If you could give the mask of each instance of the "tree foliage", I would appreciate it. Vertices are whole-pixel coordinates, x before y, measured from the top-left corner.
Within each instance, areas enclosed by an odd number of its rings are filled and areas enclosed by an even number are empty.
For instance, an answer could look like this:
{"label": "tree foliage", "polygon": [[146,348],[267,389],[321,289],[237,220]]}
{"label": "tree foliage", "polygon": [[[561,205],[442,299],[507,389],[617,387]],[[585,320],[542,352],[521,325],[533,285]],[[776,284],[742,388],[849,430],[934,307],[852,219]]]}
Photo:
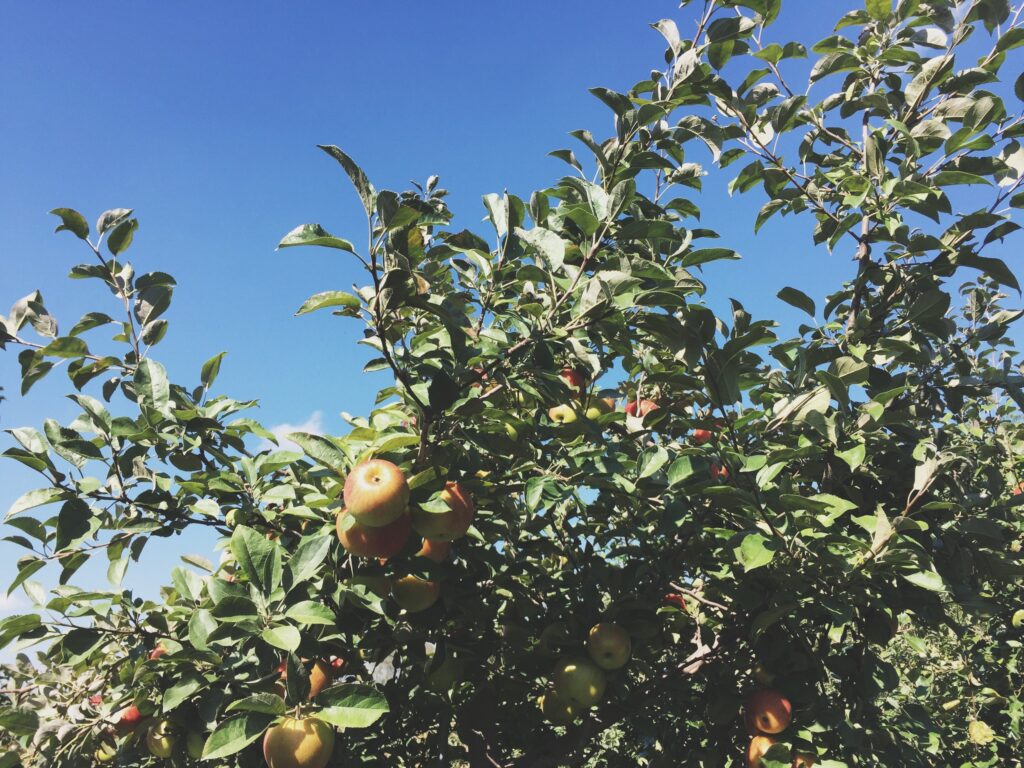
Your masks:
{"label": "tree foliage", "polygon": [[[24,548],[15,582],[37,607],[0,620],[0,644],[22,652],[3,672],[0,766],[86,766],[104,749],[123,766],[154,763],[143,739],[117,732],[117,712],[134,704],[145,718],[166,718],[178,741],[170,762],[187,765],[186,737],[197,733],[211,765],[256,765],[264,729],[295,708],[340,728],[332,765],[741,765],[748,740],[740,708],[749,692],[774,685],[794,703],[794,719],[763,763],[780,768],[802,753],[823,766],[1017,765],[1022,734],[1021,558],[1022,369],[1008,330],[1022,312],[1004,304],[1020,288],[1010,267],[990,252],[1019,229],[1010,211],[1023,205],[1021,13],[1002,0],[871,0],[840,18],[834,35],[809,48],[773,27],[782,0],[684,0],[680,17],[697,19],[690,37],[668,18],[653,25],[666,41],[665,65],[625,93],[593,88],[614,115],[614,134],[603,140],[576,130],[577,150],[558,150],[568,175],[528,197],[486,194],[487,232],[457,228],[435,176],[405,193],[380,190],[341,148],[321,146],[355,187],[370,223],[365,243],[305,223],[286,235],[279,247],[332,247],[365,266],[365,284],[315,294],[297,312],[325,311],[366,326],[367,370],[393,373],[370,415],[347,416],[347,435],[291,434],[303,453],[259,447],[276,439],[215,386],[223,354],[176,379],[156,359],[176,281],[166,272],[137,272],[124,258],[139,224],[130,209],[103,212],[93,227],[74,209],[52,211],[90,256],[70,277],[104,285],[113,300],[63,333],[36,290],[0,319],[0,345],[20,350],[22,391],[63,365],[81,412],[71,423],[13,429],[5,456],[40,474],[41,483],[7,511],[8,540]],[[809,315],[792,337],[733,302],[731,316],[717,317],[703,300],[702,264],[739,256],[699,223],[702,176],[726,174],[731,192],[763,198],[755,229],[777,215],[795,215],[835,259],[855,258],[855,274],[825,297],[786,288],[778,297]],[[370,456],[394,461],[408,477],[412,505],[430,515],[445,512],[444,484],[457,481],[477,506],[472,527],[441,563],[422,556],[417,535],[387,561],[348,556],[334,531],[346,474]],[[588,629],[605,620],[629,631],[633,657],[608,677],[603,701],[567,726],[551,724],[535,704],[557,662],[583,655]],[[220,535],[221,563],[187,555],[157,600],[144,600],[120,585],[151,539],[168,537],[201,525]],[[388,585],[407,575],[440,583],[440,600],[422,612],[402,610]],[[75,572],[92,557],[108,559],[109,590],[74,587]],[[334,658],[342,673],[310,702],[311,660]],[[608,410],[604,396],[658,406]]]}

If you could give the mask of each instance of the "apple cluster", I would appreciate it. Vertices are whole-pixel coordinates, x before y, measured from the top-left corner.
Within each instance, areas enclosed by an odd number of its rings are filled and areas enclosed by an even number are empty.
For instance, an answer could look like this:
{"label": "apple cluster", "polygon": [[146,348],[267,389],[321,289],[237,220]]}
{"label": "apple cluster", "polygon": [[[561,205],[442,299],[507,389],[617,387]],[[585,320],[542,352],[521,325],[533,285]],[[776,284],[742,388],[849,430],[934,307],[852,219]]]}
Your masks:
{"label": "apple cluster", "polygon": [[622,668],[629,661],[632,651],[630,635],[623,627],[613,622],[600,622],[590,629],[586,643],[587,657],[579,656],[567,657],[559,660],[550,676],[550,685],[538,699],[539,707],[546,718],[556,725],[571,725],[581,713],[597,705],[604,696],[607,682],[606,672]]}
{"label": "apple cluster", "polygon": [[[775,689],[764,689],[753,692],[747,699],[743,711],[744,724],[751,737],[747,747],[746,760],[746,768],[761,768],[764,758],[768,752],[777,742],[776,736],[788,728],[792,719],[792,705],[788,698]],[[793,757],[792,768],[811,768],[815,763],[814,757],[806,754],[798,754]]]}

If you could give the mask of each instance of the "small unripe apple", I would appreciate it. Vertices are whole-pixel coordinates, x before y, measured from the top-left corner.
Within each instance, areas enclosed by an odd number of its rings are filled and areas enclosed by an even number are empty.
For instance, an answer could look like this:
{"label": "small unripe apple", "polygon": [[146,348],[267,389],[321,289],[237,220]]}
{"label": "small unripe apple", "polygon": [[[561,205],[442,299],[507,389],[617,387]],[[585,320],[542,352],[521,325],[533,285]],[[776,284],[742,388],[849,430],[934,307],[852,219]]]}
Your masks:
{"label": "small unripe apple", "polygon": [[554,724],[559,725],[570,725],[577,719],[580,710],[576,705],[560,696],[555,690],[547,690],[538,699],[538,704],[544,717]]}
{"label": "small unripe apple", "polygon": [[589,709],[598,703],[603,697],[606,685],[605,673],[589,660],[580,658],[571,658],[560,661],[556,666],[551,678],[554,689],[558,696],[583,709]]}
{"label": "small unripe apple", "polygon": [[158,719],[152,723],[146,732],[145,742],[148,750],[154,757],[167,758],[171,756],[176,739],[172,731],[172,725],[168,719]]}
{"label": "small unripe apple", "polygon": [[608,670],[618,669],[625,665],[631,656],[631,640],[628,632],[619,625],[613,622],[603,622],[593,626],[589,632],[587,642],[587,650],[593,662],[603,669]]}
{"label": "small unripe apple", "polygon": [[206,740],[203,734],[194,731],[187,733],[185,744],[187,755],[194,760],[201,759],[205,745]]}
{"label": "small unripe apple", "polygon": [[239,512],[235,509],[230,509],[225,516],[225,525],[229,528],[233,529],[239,524]]}
{"label": "small unripe apple", "polygon": [[1019,609],[1012,615],[1011,623],[1014,628],[1020,628],[1024,627],[1024,609]]}
{"label": "small unripe apple", "polygon": [[99,742],[94,754],[96,761],[100,763],[108,763],[113,761],[117,755],[117,746],[115,742],[108,737],[105,737]]}
{"label": "small unripe apple", "polygon": [[517,428],[511,423],[505,423],[505,430],[508,438],[514,441],[517,441],[519,437],[519,433]]}
{"label": "small unripe apple", "polygon": [[549,408],[548,416],[551,421],[560,424],[571,424],[578,420],[577,411],[571,406],[567,404],[563,404]]}
{"label": "small unripe apple", "polygon": [[281,723],[268,729],[263,739],[263,753],[268,768],[325,768],[330,759],[335,743],[335,734],[333,728],[325,722],[312,718],[302,718],[284,717]]}
{"label": "small unripe apple", "polygon": [[408,506],[410,490],[404,474],[401,469],[390,461],[375,459],[358,464],[346,477],[343,494],[345,505],[348,511],[360,524],[371,527],[380,527],[393,522],[405,512]]}

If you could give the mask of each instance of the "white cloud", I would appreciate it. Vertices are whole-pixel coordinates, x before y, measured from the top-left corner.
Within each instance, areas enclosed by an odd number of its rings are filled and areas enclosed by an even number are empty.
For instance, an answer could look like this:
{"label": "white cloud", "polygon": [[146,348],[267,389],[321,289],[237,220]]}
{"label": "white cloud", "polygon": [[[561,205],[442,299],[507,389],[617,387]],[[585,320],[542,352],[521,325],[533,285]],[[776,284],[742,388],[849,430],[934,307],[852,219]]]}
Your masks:
{"label": "white cloud", "polygon": [[27,607],[27,603],[20,595],[16,593],[9,595],[0,592],[0,615],[3,615],[16,612],[23,607]]}
{"label": "white cloud", "polygon": [[[320,435],[324,432],[322,411],[318,410],[312,413],[305,421],[299,424],[284,423],[270,427],[269,430],[279,439],[280,449],[285,450],[302,451],[295,443],[285,439],[286,435],[295,432],[302,432]],[[263,440],[258,450],[271,449],[275,448],[269,441]]]}

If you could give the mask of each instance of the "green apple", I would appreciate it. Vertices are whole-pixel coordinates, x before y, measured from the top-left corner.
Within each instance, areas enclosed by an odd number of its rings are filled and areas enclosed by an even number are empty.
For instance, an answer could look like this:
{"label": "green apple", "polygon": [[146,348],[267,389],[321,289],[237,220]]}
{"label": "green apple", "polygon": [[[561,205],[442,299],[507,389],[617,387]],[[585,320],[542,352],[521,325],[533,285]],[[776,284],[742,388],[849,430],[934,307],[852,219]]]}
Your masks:
{"label": "green apple", "polygon": [[170,721],[166,719],[158,719],[147,729],[145,741],[149,751],[154,757],[168,758],[172,755],[175,739]]}
{"label": "green apple", "polygon": [[588,709],[596,705],[603,697],[606,685],[606,677],[604,672],[592,662],[583,658],[569,658],[561,661],[556,665],[551,678],[555,692],[563,699],[583,709]]}
{"label": "green apple", "polygon": [[205,745],[206,740],[203,734],[196,732],[189,732],[186,738],[185,746],[188,756],[195,760],[201,759]]}
{"label": "green apple", "polygon": [[1020,628],[1024,627],[1024,609],[1019,609],[1012,615],[1011,623],[1014,628]]}
{"label": "green apple", "polygon": [[559,725],[569,725],[575,721],[579,713],[579,709],[576,705],[562,697],[555,690],[547,690],[538,699],[538,704],[544,717],[554,724]]}
{"label": "green apple", "polygon": [[558,424],[571,424],[577,421],[578,415],[574,408],[566,403],[549,409],[548,414],[550,420]]}
{"label": "green apple", "polygon": [[618,669],[625,665],[631,656],[631,640],[628,632],[619,625],[613,622],[603,622],[593,626],[588,634],[587,645],[587,650],[593,662],[603,669],[610,670]]}

